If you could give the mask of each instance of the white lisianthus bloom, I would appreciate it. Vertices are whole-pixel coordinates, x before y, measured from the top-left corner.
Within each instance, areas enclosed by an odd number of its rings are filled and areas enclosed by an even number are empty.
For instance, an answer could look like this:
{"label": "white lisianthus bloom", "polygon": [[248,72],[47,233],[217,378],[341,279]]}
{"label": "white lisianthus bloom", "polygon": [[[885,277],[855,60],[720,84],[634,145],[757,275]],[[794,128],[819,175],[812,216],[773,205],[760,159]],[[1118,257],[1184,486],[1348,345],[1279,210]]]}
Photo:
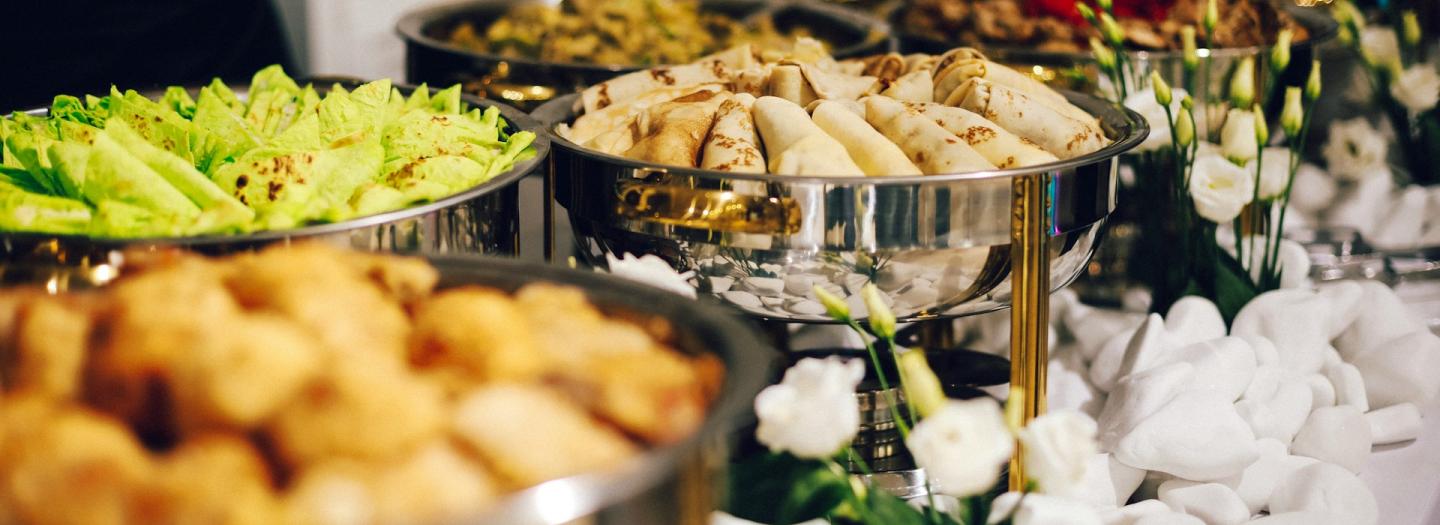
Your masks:
{"label": "white lisianthus bloom", "polygon": [[1070,496],[1083,490],[1087,464],[1098,448],[1096,440],[1097,423],[1085,414],[1071,410],[1063,410],[1048,413],[1033,420],[1017,434],[1024,454],[1025,474],[1037,484],[1040,492],[1057,496]]}
{"label": "white lisianthus bloom", "polygon": [[924,469],[940,493],[962,498],[985,492],[995,485],[1003,465],[1008,462],[1014,451],[1014,439],[1009,432],[997,403],[987,398],[979,398],[965,401],[949,400],[941,408],[919,422],[911,432],[906,443],[917,464]]}
{"label": "white lisianthus bloom", "polygon": [[1361,49],[1364,59],[1370,64],[1380,66],[1387,66],[1400,63],[1400,50],[1398,36],[1392,28],[1381,26],[1368,26],[1363,29],[1361,37]]}
{"label": "white lisianthus bloom", "polygon": [[[1157,102],[1153,88],[1149,88],[1131,94],[1124,100],[1124,105],[1142,115],[1147,121],[1150,127],[1150,132],[1146,139],[1135,149],[1140,152],[1157,150],[1169,146],[1172,142],[1170,121],[1166,114],[1164,107]],[[1181,101],[1187,94],[1184,89],[1172,88],[1171,115],[1177,115],[1181,108]]]}
{"label": "white lisianthus bloom", "polygon": [[854,391],[866,372],[860,359],[844,360],[832,357],[826,359],[806,358],[787,370],[781,383],[767,387],[755,399],[755,409],[759,424],[756,434],[757,440],[775,452],[788,452],[800,458],[820,459],[832,456],[852,442],[859,429],[859,405]]}
{"label": "white lisianthus bloom", "polygon": [[1211,155],[1202,155],[1197,158],[1193,167],[1189,189],[1197,212],[1202,218],[1220,224],[1231,222],[1253,198],[1254,184],[1254,174],[1222,157]]}
{"label": "white lisianthus bloom", "polygon": [[1332,123],[1329,129],[1329,139],[1321,151],[1331,174],[1339,178],[1351,180],[1360,180],[1385,171],[1388,146],[1384,137],[1363,116],[1348,120],[1343,120]]}
{"label": "white lisianthus bloom", "polygon": [[664,259],[652,254],[646,254],[638,258],[628,253],[618,259],[607,252],[608,269],[610,274],[629,280],[638,282],[669,291],[693,299],[697,297],[695,289],[688,281],[694,272],[677,273]]}
{"label": "white lisianthus bloom", "polygon": [[1258,150],[1258,143],[1256,135],[1256,117],[1250,110],[1236,109],[1230,109],[1221,132],[1221,149],[1224,156],[1238,163],[1243,163],[1255,158]]}
{"label": "white lisianthus bloom", "polygon": [[[1289,178],[1289,169],[1290,153],[1288,149],[1283,147],[1266,147],[1264,153],[1260,167],[1259,195],[1262,200],[1272,200],[1279,197],[1283,194]],[[1257,162],[1253,159],[1245,165],[1244,170],[1249,173],[1254,174]]]}
{"label": "white lisianthus bloom", "polygon": [[1440,99],[1440,75],[1433,67],[1426,65],[1416,65],[1407,69],[1396,79],[1390,84],[1390,92],[1393,97],[1413,114],[1419,114],[1434,108]]}

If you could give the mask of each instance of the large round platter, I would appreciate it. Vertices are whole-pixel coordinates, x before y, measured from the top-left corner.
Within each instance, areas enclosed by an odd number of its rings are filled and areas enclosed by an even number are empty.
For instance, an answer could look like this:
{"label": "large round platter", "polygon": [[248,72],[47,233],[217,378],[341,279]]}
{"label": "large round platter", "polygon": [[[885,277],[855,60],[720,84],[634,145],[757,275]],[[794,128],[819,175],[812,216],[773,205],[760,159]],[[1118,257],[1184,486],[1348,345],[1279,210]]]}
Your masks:
{"label": "large round platter", "polygon": [[[475,51],[448,42],[444,36],[459,23],[466,20],[484,28],[505,13],[512,6],[537,0],[479,0],[442,5],[409,13],[397,24],[397,31],[407,44],[406,74],[408,82],[440,84],[464,83],[468,93],[503,99],[525,108],[531,108],[554,97],[574,92],[624,73],[639,70],[653,65],[624,66],[549,62],[536,59],[511,57]],[[763,16],[773,17],[779,30],[800,27],[833,45],[832,54],[842,58],[885,52],[891,49],[890,27],[885,22],[855,11],[811,1],[707,0],[700,3],[703,10],[723,13],[742,20]]]}
{"label": "large round platter", "polygon": [[[567,210],[580,253],[591,263],[603,265],[608,256],[658,254],[679,271],[694,271],[693,284],[760,318],[791,322],[827,322],[823,309],[814,299],[811,287],[817,284],[847,298],[853,312],[866,312],[857,292],[865,282],[875,282],[902,321],[960,316],[998,309],[1010,303],[1010,247],[1012,182],[1017,175],[1048,175],[1051,282],[1057,290],[1076,276],[1089,260],[1117,198],[1117,156],[1139,144],[1150,131],[1142,116],[1091,96],[1066,92],[1069,101],[1098,117],[1112,144],[1097,152],[1065,161],[1025,168],[949,175],[890,177],[808,177],[746,174],[662,166],[600,153],[553,135],[552,173],[556,199]],[[548,131],[575,118],[572,95],[548,103],[534,113]]]}
{"label": "large round platter", "polygon": [[[402,209],[334,223],[316,224],[293,229],[261,231],[240,235],[212,235],[148,238],[112,238],[20,232],[0,232],[0,279],[7,283],[28,282],[50,282],[52,287],[64,287],[69,280],[102,281],[113,277],[122,250],[140,247],[179,246],[206,253],[219,254],[253,249],[270,244],[302,239],[318,239],[358,249],[377,251],[415,251],[431,253],[480,253],[500,255],[519,255],[519,181],[544,163],[550,148],[549,134],[541,132],[539,123],[527,114],[507,105],[466,95],[461,98],[473,107],[497,107],[514,130],[536,131],[535,156],[477,186],[439,200]],[[297,80],[313,83],[322,93],[336,83],[350,89],[363,83],[352,79],[314,78]],[[414,92],[415,86],[395,85],[404,95]],[[41,115],[47,110],[39,108],[30,112]]]}

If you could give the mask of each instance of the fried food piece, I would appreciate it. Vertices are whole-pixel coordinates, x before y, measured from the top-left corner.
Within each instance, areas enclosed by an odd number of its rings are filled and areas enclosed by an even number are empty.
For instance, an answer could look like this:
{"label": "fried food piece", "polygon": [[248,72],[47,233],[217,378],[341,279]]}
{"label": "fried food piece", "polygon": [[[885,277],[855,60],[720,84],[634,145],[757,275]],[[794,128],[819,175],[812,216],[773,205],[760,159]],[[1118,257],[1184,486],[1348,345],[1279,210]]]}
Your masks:
{"label": "fried food piece", "polygon": [[498,384],[475,389],[459,403],[453,415],[452,425],[456,434],[477,451],[483,460],[513,488],[527,487],[548,480],[585,472],[613,467],[638,453],[637,447],[614,430],[599,423],[565,397],[539,386],[516,384]]}
{"label": "fried food piece", "polygon": [[20,323],[20,314],[26,305],[36,298],[45,296],[44,292],[37,288],[12,288],[0,293],[0,390],[13,390],[12,385],[17,368],[18,352],[16,339]]}
{"label": "fried food piece", "polygon": [[160,465],[154,481],[143,497],[142,517],[136,522],[184,525],[194,524],[259,525],[274,523],[279,519],[281,507],[272,488],[271,477],[261,456],[248,441],[233,435],[216,434],[190,439],[168,455]]}
{"label": "fried food piece", "polygon": [[37,525],[82,523],[103,525],[129,523],[136,513],[138,491],[151,476],[154,465],[138,442],[124,426],[108,417],[75,408],[54,406],[48,416],[29,421],[36,426],[23,430],[23,439],[11,432],[10,405],[6,404],[5,433],[18,438],[6,440],[0,455],[0,466],[4,467],[4,482],[0,484],[0,506],[7,521]]}
{"label": "fried food piece", "polygon": [[411,304],[428,296],[432,293],[439,279],[438,271],[425,260],[420,258],[358,252],[353,252],[339,258],[360,273],[366,276],[393,300],[403,304]]}
{"label": "fried food piece", "polygon": [[419,366],[449,365],[461,367],[481,381],[530,381],[540,376],[548,366],[547,353],[537,347],[531,321],[509,296],[496,290],[476,287],[464,287],[445,291],[420,304],[415,315],[410,357],[412,362]]}
{"label": "fried food piece", "polygon": [[175,397],[182,427],[190,428],[215,423],[241,429],[249,429],[265,420],[290,401],[320,372],[324,354],[307,332],[289,320],[274,314],[259,313],[236,318],[232,326],[233,336],[200,346],[174,364]]}
{"label": "fried food piece", "polygon": [[271,248],[259,253],[233,259],[234,271],[227,283],[235,298],[248,309],[268,310],[288,316],[312,332],[333,355],[347,357],[356,353],[373,352],[398,358],[404,356],[409,327],[404,310],[364,274],[341,262],[345,256],[335,248],[318,243],[304,243],[281,248]]}
{"label": "fried food piece", "polygon": [[299,474],[284,500],[284,523],[291,525],[359,525],[375,523],[375,502],[364,467],[358,462],[343,460],[328,462],[307,468]]}
{"label": "fried food piece", "polygon": [[17,348],[15,371],[11,388],[28,389],[56,398],[71,398],[79,391],[81,376],[93,323],[91,315],[59,298],[43,297],[31,301],[20,313],[16,332]]}
{"label": "fried food piece", "polygon": [[443,441],[436,441],[421,448],[404,461],[380,470],[371,483],[374,500],[376,523],[417,524],[446,523],[477,514],[498,496],[497,484],[482,469]]}
{"label": "fried food piece", "polygon": [[333,362],[329,369],[305,387],[295,399],[281,409],[267,427],[282,456],[291,464],[301,465],[331,457],[382,460],[395,457],[436,436],[443,427],[444,410],[441,390],[410,372],[399,362],[380,356],[356,354]]}

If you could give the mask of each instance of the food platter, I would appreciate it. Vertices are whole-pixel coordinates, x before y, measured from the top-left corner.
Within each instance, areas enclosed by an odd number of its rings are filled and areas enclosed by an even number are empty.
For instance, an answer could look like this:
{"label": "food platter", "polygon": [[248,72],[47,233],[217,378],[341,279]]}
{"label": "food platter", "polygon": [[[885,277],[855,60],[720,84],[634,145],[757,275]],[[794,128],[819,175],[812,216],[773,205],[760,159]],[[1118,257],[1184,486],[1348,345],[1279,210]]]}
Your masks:
{"label": "food platter", "polygon": [[[661,166],[594,151],[553,135],[552,160],[556,202],[566,208],[580,253],[592,264],[603,265],[607,255],[656,253],[679,271],[695,271],[694,285],[762,319],[792,322],[828,322],[824,312],[803,304],[812,285],[824,283],[849,290],[872,280],[884,291],[899,319],[911,321],[952,317],[1000,309],[1010,303],[1012,180],[1023,175],[1042,174],[1049,178],[1047,212],[1053,289],[1065,286],[1082,270],[1103,234],[1103,227],[1116,202],[1118,155],[1138,144],[1149,132],[1142,116],[1087,95],[1065,93],[1070,102],[1099,117],[1103,130],[1114,143],[1099,151],[1054,164],[965,174],[866,178],[788,176],[737,173]],[[574,118],[576,96],[566,96],[545,104],[533,114],[549,130]],[[865,312],[857,293],[852,292],[851,311]]]}
{"label": "food platter", "polygon": [[[532,145],[537,155],[473,188],[427,203],[344,221],[234,235],[207,235],[149,238],[110,238],[7,231],[0,233],[0,256],[4,261],[0,277],[5,283],[55,282],[58,287],[72,279],[88,281],[111,279],[121,252],[127,248],[177,246],[205,253],[218,254],[255,249],[266,245],[302,239],[318,239],[359,249],[383,251],[416,251],[428,253],[480,253],[518,256],[520,224],[518,181],[544,164],[550,144],[545,134],[538,134]],[[539,125],[530,115],[504,104],[462,94],[462,100],[476,108],[496,107],[515,130],[537,130]],[[336,84],[351,89],[363,83],[351,78],[323,77],[307,79],[323,91]],[[395,85],[402,94],[414,93],[415,86]],[[28,111],[35,115],[45,115],[46,109]]]}
{"label": "food platter", "polygon": [[[495,19],[512,6],[531,2],[508,0],[482,0],[443,5],[410,13],[401,19],[395,29],[406,42],[406,77],[411,83],[426,82],[437,84],[463,83],[469,93],[505,100],[525,109],[531,109],[550,99],[647,66],[616,66],[574,63],[558,63],[479,52],[447,42],[442,35],[464,20],[482,24]],[[751,0],[713,0],[702,2],[702,9],[723,13],[742,20],[758,17],[771,17],[778,28],[802,27],[833,45],[832,53],[840,58],[890,51],[890,27],[882,21],[857,12],[817,2],[798,1],[766,2]]]}

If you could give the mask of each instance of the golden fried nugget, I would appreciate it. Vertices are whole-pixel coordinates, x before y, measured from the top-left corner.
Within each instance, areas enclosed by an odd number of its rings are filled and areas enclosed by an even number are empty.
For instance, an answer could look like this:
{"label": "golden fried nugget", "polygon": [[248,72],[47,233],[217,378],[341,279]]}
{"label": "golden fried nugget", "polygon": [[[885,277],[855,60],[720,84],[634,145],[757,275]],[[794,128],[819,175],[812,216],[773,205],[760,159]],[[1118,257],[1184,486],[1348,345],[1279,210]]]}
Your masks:
{"label": "golden fried nugget", "polygon": [[71,398],[78,392],[93,323],[90,314],[70,305],[60,298],[46,297],[31,301],[21,314],[16,335],[17,345],[16,368],[11,388],[30,389],[58,398]]}
{"label": "golden fried nugget", "polygon": [[419,366],[452,365],[463,367],[481,381],[511,380],[516,381],[534,380],[544,372],[547,366],[547,353],[540,350],[532,337],[533,330],[530,321],[509,296],[496,290],[474,287],[467,287],[445,291],[420,304],[415,315],[411,349],[411,361]]}
{"label": "golden fried nugget", "polygon": [[704,419],[707,398],[704,385],[692,361],[667,349],[654,348],[647,352],[591,354],[581,369],[557,369],[559,384],[574,399],[593,412],[650,443],[661,444],[676,442],[690,435]]}
{"label": "golden fried nugget", "polygon": [[139,490],[153,473],[154,465],[140,445],[124,426],[108,417],[69,407],[56,407],[49,417],[41,419],[24,439],[7,439],[3,455],[4,477],[0,485],[0,505],[15,521],[32,525],[65,524],[122,524],[132,522],[137,512]]}
{"label": "golden fried nugget", "polygon": [[611,468],[639,453],[636,446],[615,430],[603,425],[562,395],[540,386],[517,384],[497,384],[476,389],[461,400],[454,412],[452,424],[455,433],[477,452],[485,462],[513,488],[527,487],[544,481],[589,471]]}
{"label": "golden fried nugget", "polygon": [[384,291],[391,299],[404,304],[409,304],[429,296],[433,291],[439,279],[439,272],[423,258],[361,252],[350,252],[339,258],[367,277]]}
{"label": "golden fried nugget", "polygon": [[236,317],[230,337],[197,347],[174,364],[174,397],[182,426],[193,427],[215,423],[247,430],[274,414],[281,406],[291,401],[318,374],[323,362],[323,353],[308,332],[287,319],[274,314],[259,313]]}
{"label": "golden fried nugget", "polygon": [[160,464],[154,481],[142,497],[141,517],[135,522],[183,525],[215,524],[220,525],[265,525],[280,520],[281,507],[272,486],[271,476],[260,454],[248,441],[234,435],[214,434],[186,440],[180,447],[168,454]]}
{"label": "golden fried nugget", "polygon": [[426,445],[398,464],[385,466],[375,473],[371,483],[375,512],[374,523],[421,524],[457,522],[463,518],[476,516],[499,495],[496,484],[479,466],[455,450],[452,446],[441,440]]}
{"label": "golden fried nugget", "polygon": [[288,525],[320,525],[364,524],[377,523],[374,497],[370,487],[369,475],[366,468],[354,461],[328,461],[308,468],[299,473],[284,499],[284,523]]}
{"label": "golden fried nugget", "polygon": [[282,248],[271,248],[257,254],[233,258],[234,271],[226,283],[234,295],[247,309],[268,310],[286,315],[312,332],[332,354],[342,356],[365,352],[375,352],[397,358],[404,357],[409,325],[404,310],[387,296],[375,282],[342,261],[345,253],[318,243],[304,243]]}
{"label": "golden fried nugget", "polygon": [[330,457],[382,460],[405,453],[440,433],[443,425],[444,412],[442,392],[437,386],[423,381],[398,362],[379,356],[357,354],[335,360],[326,371],[305,387],[295,399],[280,410],[267,426],[283,457],[293,465],[300,465]]}
{"label": "golden fried nugget", "polygon": [[11,288],[0,291],[0,390],[6,390],[11,389],[18,360],[17,338],[21,312],[32,300],[46,296],[43,290],[36,288]]}

